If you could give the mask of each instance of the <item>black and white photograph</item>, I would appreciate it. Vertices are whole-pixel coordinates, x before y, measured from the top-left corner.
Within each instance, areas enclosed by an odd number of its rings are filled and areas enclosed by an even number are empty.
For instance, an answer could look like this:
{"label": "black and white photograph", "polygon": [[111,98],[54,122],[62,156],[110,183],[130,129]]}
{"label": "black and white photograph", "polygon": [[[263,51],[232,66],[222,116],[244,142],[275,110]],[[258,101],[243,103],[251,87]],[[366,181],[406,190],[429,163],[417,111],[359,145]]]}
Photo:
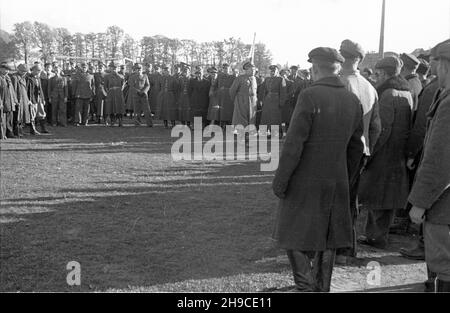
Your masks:
{"label": "black and white photograph", "polygon": [[269,312],[293,294],[314,293],[322,297],[329,293],[450,293],[450,0],[149,0],[0,0],[0,293],[134,293],[170,296],[164,306],[176,310],[218,311],[251,309]]}

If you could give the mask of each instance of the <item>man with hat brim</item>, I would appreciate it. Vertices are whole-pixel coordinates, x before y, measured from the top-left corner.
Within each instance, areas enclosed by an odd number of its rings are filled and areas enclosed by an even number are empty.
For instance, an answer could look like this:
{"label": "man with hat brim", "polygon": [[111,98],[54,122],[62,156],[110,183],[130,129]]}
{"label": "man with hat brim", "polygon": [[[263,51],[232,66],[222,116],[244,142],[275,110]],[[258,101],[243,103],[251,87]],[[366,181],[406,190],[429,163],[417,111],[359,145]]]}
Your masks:
{"label": "man with hat brim", "polygon": [[399,56],[403,63],[403,66],[401,72],[401,76],[405,78],[409,83],[413,98],[414,104],[413,110],[414,114],[417,109],[418,97],[423,87],[421,82],[416,72],[420,62],[413,54],[404,53]]}
{"label": "man with hat brim", "polygon": [[[312,71],[314,83],[300,94],[292,118],[272,186],[276,196],[280,198],[274,235],[280,247],[286,250],[294,275],[296,291],[312,291],[329,292],[336,248],[352,247],[352,231],[349,194],[349,182],[356,173],[363,151],[363,145],[361,138],[363,134],[362,117],[362,107],[356,96],[348,91],[339,79],[338,74],[344,58],[333,48],[319,47],[309,52],[309,62],[312,62]],[[314,263],[314,275],[312,267]]]}
{"label": "man with hat brim", "polygon": [[213,66],[213,67],[210,68],[209,84],[210,82],[209,99],[209,105],[207,114],[207,118],[210,122],[210,124],[220,124],[220,108],[217,95],[218,90],[216,89],[218,76],[219,73],[217,68]]}
{"label": "man with hat brim", "polygon": [[[210,77],[203,77],[203,70],[199,65],[196,69],[195,76],[191,81],[191,89],[192,89],[190,98],[191,108],[191,122],[194,122],[195,117],[200,117],[202,120],[202,125],[203,127],[207,125],[209,103],[210,99],[209,95],[211,86]],[[211,72],[212,68],[207,69]]]}
{"label": "man with hat brim", "polygon": [[[269,66],[270,73],[270,77],[266,78],[262,87],[262,96],[263,94],[261,118],[259,128],[262,125],[266,126],[267,133],[273,136],[278,136],[282,137],[283,133],[282,128],[282,115],[281,111],[286,101],[286,82],[279,74],[279,68],[275,65]],[[278,126],[278,129],[273,133],[271,133],[271,126]]]}
{"label": "man with hat brim", "polygon": [[86,62],[82,62],[80,65],[80,71],[76,77],[72,82],[72,86],[75,99],[76,103],[75,114],[75,118],[74,122],[75,126],[83,125],[87,126],[88,122],[90,107],[90,101],[94,98],[95,94],[95,83],[93,75],[88,73],[88,66]]}
{"label": "man with hat brim", "polygon": [[142,66],[139,64],[135,64],[133,67],[134,72],[130,76],[128,80],[129,90],[127,101],[127,107],[131,108],[133,112],[134,116],[134,122],[137,126],[141,125],[141,113],[143,112],[148,127],[153,127],[153,123],[149,105],[148,100],[148,92],[150,88],[150,84],[147,75],[143,74],[142,70]]}
{"label": "man with hat brim", "polygon": [[[347,39],[341,42],[340,51],[345,60],[342,66],[340,77],[347,90],[355,94],[362,104],[363,112],[363,124],[364,130],[363,134],[364,144],[364,158],[368,158],[381,132],[381,121],[379,115],[378,96],[377,92],[370,82],[365,79],[359,72],[358,67],[365,55],[364,51],[360,45]],[[360,175],[357,174],[354,181],[350,183],[350,206],[352,211],[353,233],[353,245],[352,249],[345,249],[336,251],[338,256],[336,260],[337,263],[347,263],[347,257],[356,257],[356,239],[357,203],[357,194]],[[359,174],[364,165],[364,159],[361,159],[359,166],[358,172]]]}
{"label": "man with hat brim", "polygon": [[63,71],[63,76],[65,76],[67,80],[68,84],[68,88],[69,96],[67,103],[67,118],[68,122],[72,122],[74,121],[75,113],[75,100],[73,95],[72,84],[72,80],[75,78],[76,74],[76,70],[74,66],[75,65],[73,61],[68,61],[70,62],[66,63],[66,67]]}
{"label": "man with hat brim", "polygon": [[98,62],[97,71],[94,75],[95,92],[94,103],[94,111],[96,114],[97,119],[96,123],[100,124],[104,123],[105,119],[104,110],[104,102],[106,98],[107,94],[105,87],[105,77],[106,79],[105,64],[102,62]]}
{"label": "man with hat brim", "polygon": [[190,66],[185,66],[185,63],[181,63],[182,67],[182,71],[180,77],[178,81],[179,87],[179,92],[177,100],[178,109],[179,115],[178,120],[184,125],[190,126],[191,120],[192,115],[190,102],[190,98],[192,91],[190,75]]}
{"label": "man with hat brim", "polygon": [[429,62],[424,59],[419,59],[420,63],[416,71],[420,81],[421,81],[422,87],[424,87],[429,83],[431,79],[428,79],[427,76],[428,76],[430,67]]}
{"label": "man with hat brim", "polygon": [[[246,62],[243,66],[244,72],[246,73],[237,77],[230,88],[230,97],[234,103],[234,108],[232,121],[232,125],[236,126],[241,125],[245,127],[252,125],[254,126],[256,121],[257,101],[257,81],[255,77],[256,69],[254,64],[250,62]],[[246,135],[248,138],[248,133]]]}
{"label": "man with hat brim", "polygon": [[168,121],[170,121],[173,128],[176,124],[176,120],[178,119],[177,94],[179,89],[179,85],[178,80],[175,76],[170,75],[170,67],[167,65],[163,65],[163,75],[161,81],[161,91],[158,96],[158,108],[160,108],[158,114],[159,119],[163,120],[165,128],[168,128]]}
{"label": "man with hat brim", "polygon": [[219,108],[219,119],[221,128],[231,124],[233,113],[234,105],[232,100],[231,100],[229,91],[232,84],[235,78],[235,76],[231,74],[231,70],[228,64],[224,63],[222,66],[222,71],[219,72],[216,79],[211,87],[216,93],[217,101],[217,105]]}
{"label": "man with hat brim", "polygon": [[149,75],[149,81],[150,85],[149,98],[150,109],[154,115],[158,116],[160,108],[158,106],[158,96],[161,90],[162,76],[162,69],[160,65],[156,64],[154,67],[154,72]]}
{"label": "man with hat brim", "polygon": [[364,170],[361,175],[358,193],[358,199],[363,209],[368,210],[368,216],[365,228],[365,236],[361,236],[358,240],[361,243],[382,249],[387,248],[389,231],[395,216],[395,212],[404,208],[409,188],[408,175],[406,167],[406,144],[410,132],[413,102],[409,84],[399,73],[403,62],[395,56],[388,56],[377,62],[375,66],[377,79],[377,90],[379,102],[379,110],[382,128],[381,133],[371,152]]}
{"label": "man with hat brim", "polygon": [[125,83],[125,79],[122,75],[118,73],[118,69],[116,64],[112,60],[109,64],[110,73],[105,76],[105,88],[107,95],[104,104],[105,125],[109,126],[114,126],[117,119],[120,128],[123,126],[123,116],[125,113],[125,105],[124,96],[122,90]]}
{"label": "man with hat brim", "polygon": [[424,151],[412,189],[407,200],[413,205],[409,214],[412,221],[417,224],[423,224],[423,228],[425,244],[425,257],[428,268],[437,274],[436,287],[436,292],[450,292],[450,238],[449,234],[450,214],[450,136],[450,43],[444,43],[437,46],[435,57],[438,61],[437,71],[438,81],[441,92],[434,100],[428,113],[429,121],[424,144]]}
{"label": "man with hat brim", "polygon": [[63,127],[67,127],[67,109],[66,105],[68,96],[68,85],[66,77],[63,76],[61,68],[57,64],[53,68],[54,76],[51,77],[48,84],[48,90],[49,100],[51,104],[52,108],[52,126],[57,126],[58,124]]}
{"label": "man with hat brim", "polygon": [[17,101],[17,108],[15,112],[14,120],[18,125],[17,129],[19,138],[21,136],[24,125],[30,125],[30,135],[39,135],[40,133],[36,130],[35,125],[35,121],[31,119],[30,101],[29,96],[29,92],[27,84],[27,79],[30,71],[28,65],[24,64],[20,64],[17,68],[16,72],[10,76],[13,87],[15,91],[15,97]]}
{"label": "man with hat brim", "polygon": [[0,115],[0,139],[15,138],[21,135],[19,129],[15,129],[15,122],[20,113],[15,111],[19,111],[21,107],[16,97],[16,91],[11,80],[10,76],[8,75],[12,68],[8,62],[0,62],[0,108],[1,106]]}

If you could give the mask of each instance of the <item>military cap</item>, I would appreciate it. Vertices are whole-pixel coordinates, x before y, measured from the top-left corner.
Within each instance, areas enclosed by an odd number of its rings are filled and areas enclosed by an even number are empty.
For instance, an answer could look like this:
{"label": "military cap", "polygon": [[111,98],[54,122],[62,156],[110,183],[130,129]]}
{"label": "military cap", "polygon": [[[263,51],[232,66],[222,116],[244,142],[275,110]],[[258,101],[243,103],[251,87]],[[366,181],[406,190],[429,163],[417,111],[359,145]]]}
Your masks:
{"label": "military cap", "polygon": [[446,40],[437,44],[437,45],[430,50],[430,53],[431,57],[436,58],[437,58],[437,51],[440,45],[445,44],[450,42],[450,39]]}
{"label": "military cap", "polygon": [[281,69],[280,71],[280,75],[283,75],[288,74],[288,70],[284,69]]}
{"label": "military cap", "polygon": [[362,48],[359,44],[348,39],[347,39],[343,41],[342,42],[340,48],[340,53],[344,56],[346,55],[350,57],[360,57],[361,61],[364,58],[365,54],[364,50]]}
{"label": "military cap", "polygon": [[256,66],[251,62],[247,62],[243,64],[243,69],[246,70],[250,68],[254,68]]}
{"label": "military cap", "polygon": [[437,55],[436,59],[444,59],[448,61],[450,61],[450,42],[446,43],[444,43],[440,45],[437,49]]}
{"label": "military cap", "polygon": [[108,66],[108,67],[113,68],[117,68],[117,66],[114,61],[111,61]]}
{"label": "military cap", "polygon": [[403,63],[401,59],[397,57],[393,56],[389,56],[382,59],[376,63],[375,68],[380,69],[392,68],[396,70],[396,72],[400,71],[400,70],[403,65]]}
{"label": "military cap", "polygon": [[408,65],[412,67],[415,67],[419,65],[420,63],[419,59],[415,56],[413,54],[403,53],[400,56],[400,57],[404,64]]}
{"label": "military cap", "polygon": [[324,47],[319,47],[314,49],[308,54],[309,60],[308,58],[308,62],[313,63],[343,63],[345,60],[340,53],[336,50],[332,48]]}
{"label": "military cap", "polygon": [[279,69],[277,65],[270,65],[269,68],[270,70],[274,70],[277,69],[278,70]]}
{"label": "military cap", "polygon": [[26,64],[22,64],[24,63],[20,64],[17,68],[18,71],[23,72],[29,72],[29,70],[30,70],[28,65]]}
{"label": "military cap", "polygon": [[142,68],[141,64],[137,63],[136,62],[133,66],[133,70],[138,69],[142,69]]}
{"label": "military cap", "polygon": [[290,69],[295,71],[299,69],[300,68],[296,65],[292,65],[290,68]]}
{"label": "military cap", "polygon": [[420,63],[416,71],[419,74],[425,75],[428,72],[429,68],[429,64],[426,60],[422,59],[419,59]]}
{"label": "military cap", "polygon": [[0,63],[0,68],[2,68],[6,69],[10,71],[14,70],[13,69],[8,62],[4,61]]}

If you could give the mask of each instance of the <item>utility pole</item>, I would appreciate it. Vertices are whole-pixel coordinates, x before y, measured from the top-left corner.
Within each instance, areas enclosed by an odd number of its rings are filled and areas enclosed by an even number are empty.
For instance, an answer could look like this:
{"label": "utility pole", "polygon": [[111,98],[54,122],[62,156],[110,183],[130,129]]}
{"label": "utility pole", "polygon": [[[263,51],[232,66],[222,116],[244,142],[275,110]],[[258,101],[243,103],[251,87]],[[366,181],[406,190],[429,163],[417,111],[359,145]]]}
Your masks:
{"label": "utility pole", "polygon": [[382,4],[382,8],[381,25],[380,35],[379,52],[379,57],[381,60],[384,56],[384,38],[385,20],[385,0],[383,0]]}

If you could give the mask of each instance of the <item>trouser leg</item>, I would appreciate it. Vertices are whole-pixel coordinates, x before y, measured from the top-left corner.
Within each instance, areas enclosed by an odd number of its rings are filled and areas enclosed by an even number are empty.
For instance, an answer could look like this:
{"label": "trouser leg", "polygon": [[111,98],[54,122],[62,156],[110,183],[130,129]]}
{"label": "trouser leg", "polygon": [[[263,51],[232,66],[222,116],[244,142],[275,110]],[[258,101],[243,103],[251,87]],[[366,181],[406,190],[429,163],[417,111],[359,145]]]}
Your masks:
{"label": "trouser leg", "polygon": [[53,125],[57,125],[58,120],[60,122],[58,118],[59,104],[59,99],[53,97],[52,99],[51,114],[52,118],[51,119]]}
{"label": "trouser leg", "polygon": [[313,274],[315,278],[316,284],[316,291],[323,292],[328,292],[330,291],[332,275],[335,259],[336,254],[336,250],[327,250],[325,251],[320,251],[316,253],[313,264]]}
{"label": "trouser leg", "polygon": [[142,104],[141,109],[144,113],[144,114],[146,121],[147,126],[152,126],[153,124],[153,122],[150,107],[148,102],[149,101],[145,99]]}
{"label": "trouser leg", "polygon": [[367,219],[366,228],[366,234],[367,238],[381,242],[387,245],[388,239],[389,229],[394,219],[395,215],[395,210],[369,210]]}
{"label": "trouser leg", "polygon": [[88,99],[83,99],[82,102],[82,122],[83,124],[87,124],[89,116],[90,108],[90,100]]}
{"label": "trouser leg", "polygon": [[304,253],[300,251],[296,250],[287,250],[287,255],[293,272],[294,282],[296,287],[299,291],[306,292],[314,292],[316,288],[315,281],[313,274],[310,258]]}
{"label": "trouser leg", "polygon": [[75,104],[75,110],[74,123],[76,123],[80,124],[82,120],[82,115],[81,117],[82,111],[83,103],[82,99],[76,99]]}
{"label": "trouser leg", "polygon": [[5,138],[6,136],[6,115],[3,111],[3,109],[0,109],[0,140]]}
{"label": "trouser leg", "polygon": [[96,105],[97,113],[97,117],[100,122],[102,117],[103,119],[103,114],[104,114],[103,112],[104,100],[100,98],[97,98],[97,107]]}
{"label": "trouser leg", "polygon": [[13,125],[14,117],[14,112],[12,111],[8,111],[10,112],[6,112],[6,136],[11,137],[13,137],[14,133]]}
{"label": "trouser leg", "polygon": [[62,127],[63,126],[67,126],[67,103],[63,100],[65,99],[60,99],[59,98],[57,107],[58,111],[58,120]]}

